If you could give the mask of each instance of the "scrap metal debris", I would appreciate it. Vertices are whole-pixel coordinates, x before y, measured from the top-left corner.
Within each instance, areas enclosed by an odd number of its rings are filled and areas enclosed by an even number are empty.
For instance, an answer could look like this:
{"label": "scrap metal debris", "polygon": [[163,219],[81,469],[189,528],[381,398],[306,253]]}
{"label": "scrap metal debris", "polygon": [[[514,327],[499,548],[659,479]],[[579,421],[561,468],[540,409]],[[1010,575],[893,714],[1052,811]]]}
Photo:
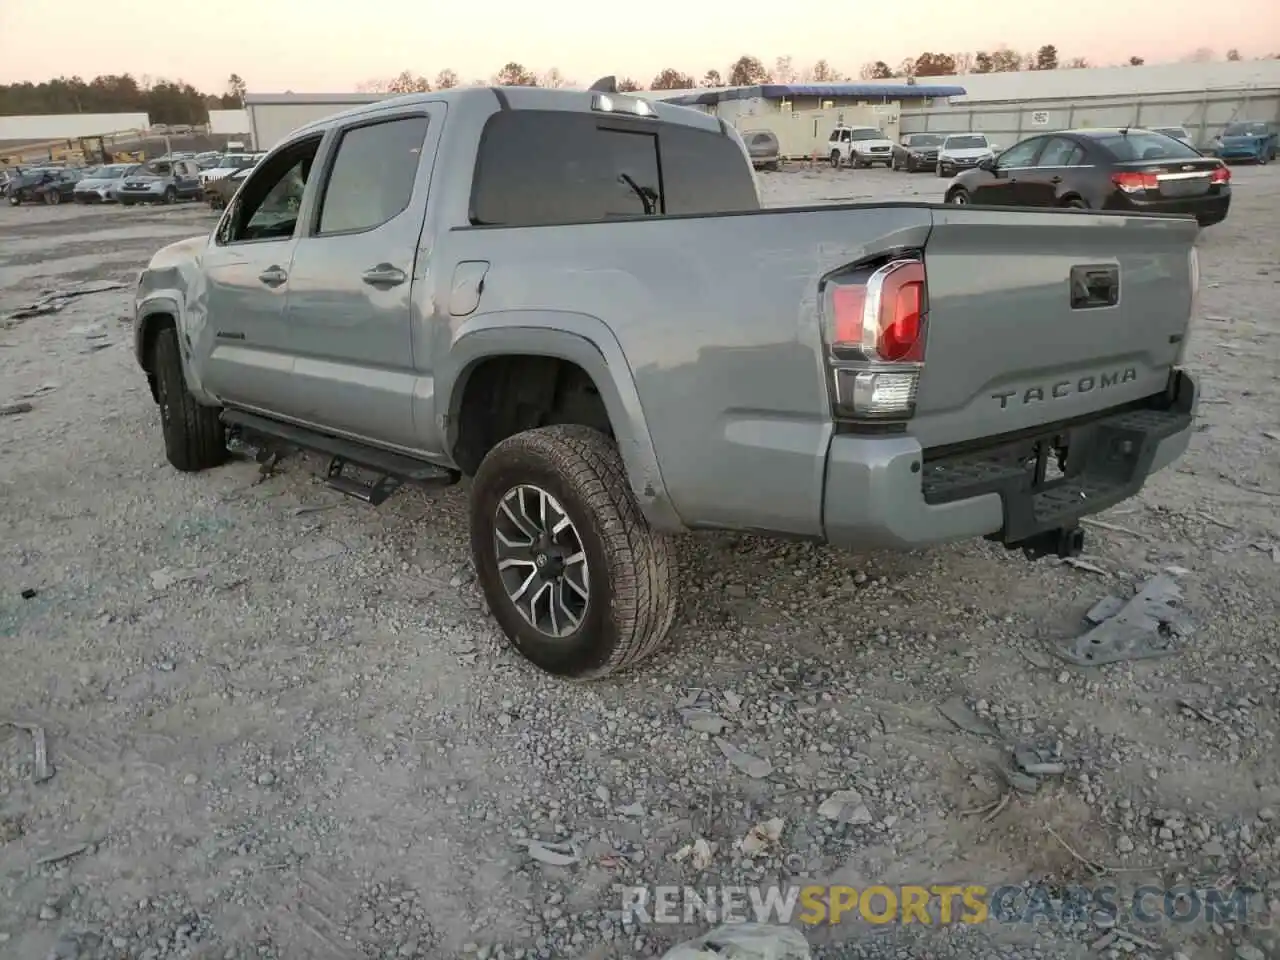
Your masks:
{"label": "scrap metal debris", "polygon": [[800,931],[791,927],[750,922],[728,923],[718,927],[696,939],[680,943],[664,954],[660,960],[809,960],[812,956],[806,939]]}
{"label": "scrap metal debris", "polygon": [[1162,574],[1149,580],[1134,597],[1125,602],[1113,597],[1104,598],[1086,614],[1086,620],[1096,625],[1082,635],[1054,648],[1054,653],[1062,659],[1079,666],[1097,666],[1123,661],[1165,656],[1176,652],[1175,640],[1188,637],[1194,631],[1191,622],[1180,609],[1182,590],[1173,578]]}
{"label": "scrap metal debris", "polygon": [[758,779],[767,777],[772,771],[772,765],[769,760],[757,757],[742,750],[727,740],[717,738],[715,742],[723,754],[732,766],[749,776]]}
{"label": "scrap metal debris", "polygon": [[855,790],[840,790],[832,794],[819,806],[818,814],[826,819],[855,825],[872,823],[874,818],[859,792]]}
{"label": "scrap metal debris", "polygon": [[61,862],[72,858],[90,849],[90,844],[86,843],[81,843],[55,852],[40,858],[36,861],[37,865],[49,865]]}
{"label": "scrap metal debris", "polygon": [[45,729],[39,725],[10,720],[9,725],[25,731],[30,734],[33,742],[33,770],[32,781],[38,783],[52,779],[55,771],[48,759]]}
{"label": "scrap metal debris", "polygon": [[33,408],[32,404],[25,402],[14,402],[0,405],[0,416],[13,416],[31,412]]}
{"label": "scrap metal debris", "polygon": [[1014,760],[1020,770],[1024,773],[1031,776],[1051,776],[1060,775],[1066,772],[1066,766],[1057,755],[1056,751],[1043,749],[1020,743],[1014,750]]}
{"label": "scrap metal debris", "polygon": [[748,857],[753,857],[767,854],[776,851],[780,843],[781,837],[785,822],[782,818],[774,818],[751,827],[746,836],[739,843],[740,850]]}
{"label": "scrap metal debris", "polygon": [[552,842],[527,839],[520,842],[526,849],[532,859],[551,866],[569,866],[579,861],[581,857],[581,850],[573,842]]}
{"label": "scrap metal debris", "polygon": [[50,292],[39,300],[20,307],[6,318],[6,325],[11,322],[59,312],[72,300],[86,295],[126,288],[124,283],[109,281],[102,282],[90,282]]}
{"label": "scrap metal debris", "polygon": [[684,845],[671,856],[671,861],[679,863],[689,859],[694,868],[700,871],[705,870],[711,865],[715,847],[702,837],[698,837],[692,842]]}
{"label": "scrap metal debris", "polygon": [[715,713],[701,709],[683,709],[681,713],[682,718],[687,726],[697,732],[712,734],[719,734],[725,731],[729,725],[727,721]]}
{"label": "scrap metal debris", "polygon": [[967,706],[962,698],[957,696],[949,699],[938,706],[939,712],[959,729],[965,732],[980,736],[996,738],[1000,737],[999,732],[990,724],[979,716]]}

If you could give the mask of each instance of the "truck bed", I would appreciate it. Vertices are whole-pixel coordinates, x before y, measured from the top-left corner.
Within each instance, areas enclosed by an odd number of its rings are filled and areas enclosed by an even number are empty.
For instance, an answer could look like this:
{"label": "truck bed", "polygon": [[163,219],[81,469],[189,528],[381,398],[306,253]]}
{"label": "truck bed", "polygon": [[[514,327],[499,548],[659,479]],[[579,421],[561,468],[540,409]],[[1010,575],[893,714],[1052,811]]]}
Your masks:
{"label": "truck bed", "polygon": [[[575,311],[605,319],[629,359],[668,491],[694,525],[745,527],[820,536],[825,453],[834,435],[819,292],[825,277],[870,257],[896,250],[923,250],[928,292],[927,341],[915,415],[901,429],[924,449],[952,447],[1113,409],[1163,391],[1183,348],[1193,293],[1194,220],[1113,213],[1011,210],[922,203],[886,203],[770,209],[732,214],[636,219],[552,227],[456,229],[448,237],[449,260],[489,259],[483,310]],[[1072,268],[1085,268],[1076,287],[1114,270],[1120,281],[1115,305],[1073,306]]]}

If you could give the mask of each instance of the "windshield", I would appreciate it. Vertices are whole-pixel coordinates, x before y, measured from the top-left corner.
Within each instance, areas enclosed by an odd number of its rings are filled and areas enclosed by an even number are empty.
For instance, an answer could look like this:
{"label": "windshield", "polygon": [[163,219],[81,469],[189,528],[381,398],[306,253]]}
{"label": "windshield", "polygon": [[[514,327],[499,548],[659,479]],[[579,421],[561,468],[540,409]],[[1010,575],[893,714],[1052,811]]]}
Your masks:
{"label": "windshield", "polygon": [[966,135],[964,136],[955,136],[947,138],[945,145],[945,149],[979,149],[988,147],[988,143],[984,135]]}
{"label": "windshield", "polygon": [[1224,136],[1264,136],[1268,134],[1266,124],[1258,122],[1250,122],[1248,123],[1231,123],[1226,126],[1223,133]]}
{"label": "windshield", "polygon": [[145,164],[141,172],[155,176],[170,176],[172,173],[172,163],[164,161],[154,161]]}
{"label": "windshield", "polygon": [[229,154],[221,157],[217,164],[217,168],[243,169],[253,164],[254,160],[252,157],[244,155],[233,155]]}
{"label": "windshield", "polygon": [[1117,160],[1123,162],[1145,160],[1183,159],[1196,158],[1202,156],[1199,152],[1179,141],[1157,133],[1131,131],[1126,134],[1111,134],[1097,137],[1096,142]]}
{"label": "windshield", "polygon": [[98,167],[88,171],[84,175],[86,179],[117,179],[125,175],[133,166],[129,164],[114,164]]}
{"label": "windshield", "polygon": [[860,141],[884,139],[883,135],[880,130],[872,128],[860,128],[851,130],[851,140],[856,141]]}
{"label": "windshield", "polygon": [[912,135],[906,138],[906,146],[918,147],[937,146],[941,144],[943,140],[941,136],[925,134],[919,135]]}

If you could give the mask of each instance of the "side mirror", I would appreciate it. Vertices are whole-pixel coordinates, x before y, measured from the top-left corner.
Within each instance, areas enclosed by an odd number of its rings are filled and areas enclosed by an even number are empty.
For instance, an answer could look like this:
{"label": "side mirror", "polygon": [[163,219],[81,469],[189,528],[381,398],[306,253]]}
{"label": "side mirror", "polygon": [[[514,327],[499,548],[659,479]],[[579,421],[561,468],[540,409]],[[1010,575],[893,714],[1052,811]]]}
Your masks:
{"label": "side mirror", "polygon": [[979,168],[986,171],[992,171],[995,167],[995,157],[984,157],[978,164]]}

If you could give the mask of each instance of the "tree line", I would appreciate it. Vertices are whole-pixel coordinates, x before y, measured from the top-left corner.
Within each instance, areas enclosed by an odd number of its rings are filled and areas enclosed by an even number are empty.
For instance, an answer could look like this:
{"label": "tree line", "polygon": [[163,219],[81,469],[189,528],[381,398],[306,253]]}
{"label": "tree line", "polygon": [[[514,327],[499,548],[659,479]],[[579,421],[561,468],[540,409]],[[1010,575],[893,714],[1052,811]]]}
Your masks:
{"label": "tree line", "polygon": [[37,84],[28,82],[0,85],[0,116],[46,115],[84,113],[147,113],[153,123],[196,125],[207,122],[209,109],[234,109],[243,105],[246,83],[235,73],[228,78],[225,92],[218,94],[203,93],[185,81],[153,80],[146,76],[136,77],[126,74],[99,76],[87,81],[78,76],[57,78]]}
{"label": "tree line", "polygon": [[[174,81],[124,74],[99,76],[87,81],[78,76],[60,77],[37,84],[31,82],[0,85],[0,116],[84,113],[147,113],[153,123],[196,125],[207,122],[209,109],[231,109],[243,107],[246,85],[239,74],[230,74],[222,93],[205,93],[183,80]],[[863,64],[857,76],[864,80],[895,79],[913,83],[917,78],[1020,71],[1084,68],[1092,65],[1083,57],[1062,58],[1055,44],[1047,44],[1028,54],[1002,47],[970,53],[941,53],[926,51],[892,65],[880,59]],[[800,69],[790,56],[777,57],[769,68],[761,58],[745,53],[723,70],[714,67],[697,76],[669,66],[659,71],[646,85],[631,77],[618,78],[619,90],[672,90],[796,82],[835,83],[853,80],[824,58]],[[555,67],[539,72],[512,60],[488,79],[474,79],[464,83],[452,68],[441,69],[433,78],[406,69],[392,79],[366,81],[357,88],[364,92],[401,93],[474,85],[578,87]],[[1200,47],[1180,58],[1185,62],[1206,62],[1220,59],[1213,49]],[[1124,65],[1144,65],[1144,57],[1134,55]],[[1238,50],[1230,49],[1223,59],[1242,60]],[[1280,59],[1278,52],[1261,59]]]}

